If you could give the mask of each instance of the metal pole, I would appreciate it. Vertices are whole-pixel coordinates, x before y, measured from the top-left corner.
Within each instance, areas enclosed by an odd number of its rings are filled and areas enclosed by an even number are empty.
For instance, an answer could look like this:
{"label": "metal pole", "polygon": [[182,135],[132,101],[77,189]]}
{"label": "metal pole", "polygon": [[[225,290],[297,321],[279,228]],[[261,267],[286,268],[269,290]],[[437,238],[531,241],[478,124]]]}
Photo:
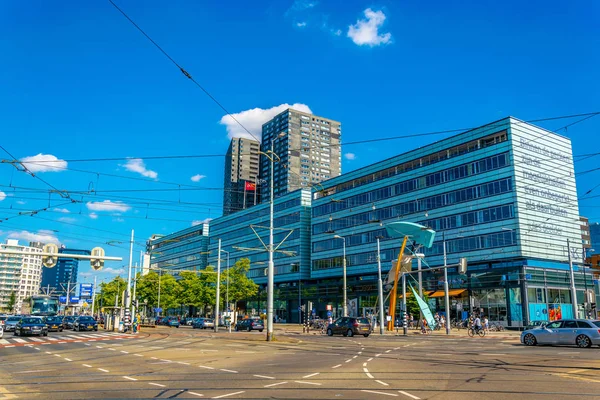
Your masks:
{"label": "metal pole", "polygon": [[268,279],[267,290],[267,334],[266,341],[273,341],[273,301],[274,295],[273,291],[274,283],[274,263],[273,259],[274,239],[274,176],[274,138],[271,142],[271,159],[270,182],[270,212],[269,245]]}
{"label": "metal pole", "polygon": [[131,233],[130,247],[129,256],[128,277],[127,283],[126,304],[126,308],[129,309],[131,305],[131,280],[132,264],[133,248],[134,234],[134,230],[132,230]]}
{"label": "metal pole", "polygon": [[447,258],[446,247],[445,236],[443,242],[443,246],[444,268],[444,281],[445,301],[446,319],[445,317],[446,323],[446,334],[449,335],[450,333],[450,310],[448,277],[447,266]]}
{"label": "metal pole", "polygon": [[[160,303],[161,285],[161,269],[158,269],[159,273],[158,274],[158,290],[157,309],[161,310],[160,309]],[[159,317],[162,311],[158,311]]]}
{"label": "metal pole", "polygon": [[[419,256],[417,257],[418,271],[418,277],[419,295],[422,299],[423,297],[422,284],[422,268],[421,257]],[[423,315],[421,309],[419,314],[421,322],[423,319]]]}
{"label": "metal pole", "polygon": [[95,308],[95,298],[96,286],[97,278],[98,277],[94,276],[94,284],[92,294],[92,308],[91,312],[92,316],[94,316]]}
{"label": "metal pole", "polygon": [[380,330],[380,334],[383,335],[384,333],[384,318],[385,320],[384,311],[384,305],[382,277],[381,267],[380,248],[380,240],[381,239],[377,238],[377,249],[378,271],[378,294],[379,298]]}
{"label": "metal pole", "polygon": [[[131,299],[136,300],[137,280],[137,274],[138,264],[136,263],[134,267],[134,272],[133,295]],[[135,316],[136,312],[136,304],[134,301],[132,304],[132,321]]]}
{"label": "metal pole", "polygon": [[586,249],[584,246],[582,249],[582,266],[584,274],[584,289],[585,287],[584,296],[584,318],[587,319],[588,317],[588,304],[589,306],[588,297],[587,279],[586,264]]}
{"label": "metal pole", "polygon": [[221,259],[221,239],[218,239],[218,253],[217,272],[216,295],[215,318],[215,327],[214,331],[218,333],[219,318],[219,314],[220,292],[220,281]]}
{"label": "metal pole", "polygon": [[[67,283],[67,289],[66,302],[65,311],[65,315],[68,315],[69,306],[70,302],[70,278],[69,281]],[[63,287],[64,289],[64,286]]]}
{"label": "metal pole", "polygon": [[232,317],[231,319],[232,313],[229,307],[230,307],[228,294],[229,286],[229,282],[230,264],[229,259],[230,261],[230,254],[231,253],[227,252],[227,279],[226,300],[226,308],[229,321],[228,327],[229,333],[231,333]]}
{"label": "metal pole", "polygon": [[[407,314],[408,312],[407,308],[406,291],[406,273],[402,273],[402,285],[403,301],[403,305],[404,313]],[[408,330],[407,323],[405,323],[403,325],[403,334],[406,336],[408,334]],[[404,318],[404,321],[406,322],[406,318]]]}
{"label": "metal pole", "polygon": [[343,241],[343,316],[346,317],[348,316],[347,301],[347,271],[346,250],[346,241],[344,236]]}
{"label": "metal pole", "polygon": [[574,272],[570,248],[570,240],[567,238],[568,256],[570,275],[570,285],[571,297],[573,317],[571,318],[578,318],[577,313],[577,303],[575,283]]}
{"label": "metal pole", "polygon": [[300,324],[302,325],[302,316],[301,307],[302,303],[301,296],[301,280],[299,277],[298,286],[298,297],[299,303],[298,307],[299,323]]}

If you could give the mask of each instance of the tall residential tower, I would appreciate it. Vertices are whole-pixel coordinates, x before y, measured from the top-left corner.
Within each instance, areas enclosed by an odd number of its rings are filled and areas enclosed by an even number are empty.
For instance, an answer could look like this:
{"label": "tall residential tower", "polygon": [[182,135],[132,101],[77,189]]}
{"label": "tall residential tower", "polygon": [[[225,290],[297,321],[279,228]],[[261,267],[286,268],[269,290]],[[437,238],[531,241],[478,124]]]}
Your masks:
{"label": "tall residential tower", "polygon": [[[262,152],[270,151],[272,142],[274,152],[279,159],[274,165],[274,196],[278,197],[301,188],[316,187],[319,182],[341,175],[341,156],[340,152],[341,136],[341,123],[333,120],[289,108],[262,125]],[[271,161],[266,157],[261,157],[260,174],[261,179],[268,182],[270,178]],[[262,201],[268,201],[270,196],[270,185],[261,185],[261,192]]]}
{"label": "tall residential tower", "polygon": [[259,202],[256,191],[256,184],[259,173],[259,157],[260,143],[254,140],[245,138],[233,138],[228,149],[225,159],[224,178],[224,188],[223,215],[227,215],[246,208]]}

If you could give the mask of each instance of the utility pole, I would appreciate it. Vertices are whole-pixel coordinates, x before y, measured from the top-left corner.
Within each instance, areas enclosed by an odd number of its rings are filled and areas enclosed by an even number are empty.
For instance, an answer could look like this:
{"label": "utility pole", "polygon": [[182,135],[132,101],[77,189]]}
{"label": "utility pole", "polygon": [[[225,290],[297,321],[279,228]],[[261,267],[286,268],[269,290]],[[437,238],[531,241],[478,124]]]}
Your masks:
{"label": "utility pole", "polygon": [[577,299],[575,283],[574,270],[571,254],[570,245],[570,241],[568,238],[567,240],[568,260],[569,264],[570,278],[570,285],[571,297],[573,317],[571,318],[578,318],[577,313]]}
{"label": "utility pole", "polygon": [[218,242],[218,249],[217,272],[216,295],[215,317],[215,321],[214,332],[218,332],[219,318],[219,314],[220,292],[220,280],[221,258],[221,240],[219,237]]}
{"label": "utility pole", "polygon": [[124,325],[131,325],[131,317],[132,313],[131,308],[131,281],[132,265],[133,249],[134,235],[134,231],[132,228],[131,235],[129,257],[128,276],[126,294],[125,314],[125,318]]}
{"label": "utility pole", "polygon": [[94,316],[95,310],[95,296],[96,290],[97,276],[94,276],[94,284],[92,292],[92,316]]}
{"label": "utility pole", "polygon": [[380,248],[380,240],[377,236],[377,250],[378,272],[378,286],[379,306],[379,310],[380,318],[379,316],[380,324],[380,334],[383,335],[384,333],[384,318],[385,320],[384,311],[384,305],[382,277],[381,267]]}
{"label": "utility pole", "polygon": [[267,341],[273,341],[273,324],[274,280],[274,207],[274,163],[275,159],[274,148],[274,138],[271,142],[271,157],[270,180],[270,195],[269,204],[270,208],[269,243],[269,259],[268,263],[267,302]]}
{"label": "utility pole", "polygon": [[449,286],[448,282],[447,261],[446,244],[445,237],[444,233],[443,242],[443,250],[444,272],[444,281],[445,301],[446,319],[445,317],[446,323],[446,334],[449,335],[450,333],[450,314],[451,314],[449,302]]}

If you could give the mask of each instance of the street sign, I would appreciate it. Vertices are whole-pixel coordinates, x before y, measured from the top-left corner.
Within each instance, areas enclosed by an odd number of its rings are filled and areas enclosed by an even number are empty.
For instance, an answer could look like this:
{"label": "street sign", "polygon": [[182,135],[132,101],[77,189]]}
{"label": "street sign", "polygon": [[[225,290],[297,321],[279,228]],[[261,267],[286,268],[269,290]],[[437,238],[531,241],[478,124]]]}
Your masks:
{"label": "street sign", "polygon": [[79,293],[81,298],[91,298],[92,296],[93,288],[93,284],[89,283],[82,283],[81,285],[80,283],[80,288]]}
{"label": "street sign", "polygon": [[80,297],[78,296],[70,296],[69,302],[72,303],[79,303]]}
{"label": "street sign", "polygon": [[532,275],[530,274],[525,274],[525,278],[526,280],[530,280],[532,279]]}
{"label": "street sign", "polygon": [[326,310],[328,311],[332,311],[332,306],[331,304],[327,304],[326,306]]}
{"label": "street sign", "polygon": [[66,296],[59,296],[59,302],[64,304],[65,302],[66,304]]}
{"label": "street sign", "polygon": [[327,317],[331,317],[332,315],[332,311],[327,311]]}
{"label": "street sign", "polygon": [[154,308],[154,311],[158,313],[162,312],[164,310],[161,308]]}

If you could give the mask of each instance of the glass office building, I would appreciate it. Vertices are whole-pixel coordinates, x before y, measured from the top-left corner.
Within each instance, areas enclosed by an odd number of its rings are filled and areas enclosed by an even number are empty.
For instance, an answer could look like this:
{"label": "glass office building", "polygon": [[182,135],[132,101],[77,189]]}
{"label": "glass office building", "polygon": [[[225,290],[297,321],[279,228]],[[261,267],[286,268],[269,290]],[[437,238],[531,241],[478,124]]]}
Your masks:
{"label": "glass office building", "polygon": [[[590,273],[580,268],[582,249],[575,179],[570,139],[513,118],[507,118],[411,151],[326,181],[314,189],[312,206],[310,275],[318,314],[323,316],[328,304],[338,313],[341,307],[342,251],[345,242],[347,266],[349,314],[360,315],[373,313],[377,299],[377,237],[381,243],[380,255],[383,273],[387,274],[399,253],[400,239],[388,237],[385,224],[396,221],[416,222],[434,229],[437,233],[433,247],[417,250],[424,254],[423,266],[443,266],[443,245],[445,241],[448,264],[456,264],[461,257],[467,257],[469,264],[467,276],[461,276],[450,270],[449,281],[452,297],[451,318],[461,318],[470,310],[476,310],[507,326],[520,326],[526,321],[572,317],[568,260],[568,240],[575,268],[578,303],[584,304],[584,289],[593,287]],[[432,306],[443,313],[443,272],[424,274],[423,285]]]}
{"label": "glass office building", "polygon": [[166,235],[154,235],[147,241],[146,248],[147,253],[150,257],[150,270],[159,270],[176,275],[182,270],[191,271],[196,271],[204,269],[207,265],[208,253],[208,242],[209,226],[206,222]]}
{"label": "glass office building", "polygon": [[[298,306],[302,302],[300,289],[304,281],[310,278],[310,220],[311,190],[301,189],[276,198],[274,204],[274,246],[276,250],[274,254],[274,276],[275,292],[274,311],[279,321],[298,322]],[[249,278],[259,285],[259,293],[252,299],[239,299],[238,306],[242,311],[252,315],[266,310],[266,299],[267,271],[269,255],[265,248],[269,243],[270,204],[267,202],[233,214],[212,220],[210,230],[209,256],[208,261],[210,265],[217,267],[219,239],[221,242],[221,270],[227,269],[227,258],[231,267],[239,259],[248,258],[250,262]]]}

